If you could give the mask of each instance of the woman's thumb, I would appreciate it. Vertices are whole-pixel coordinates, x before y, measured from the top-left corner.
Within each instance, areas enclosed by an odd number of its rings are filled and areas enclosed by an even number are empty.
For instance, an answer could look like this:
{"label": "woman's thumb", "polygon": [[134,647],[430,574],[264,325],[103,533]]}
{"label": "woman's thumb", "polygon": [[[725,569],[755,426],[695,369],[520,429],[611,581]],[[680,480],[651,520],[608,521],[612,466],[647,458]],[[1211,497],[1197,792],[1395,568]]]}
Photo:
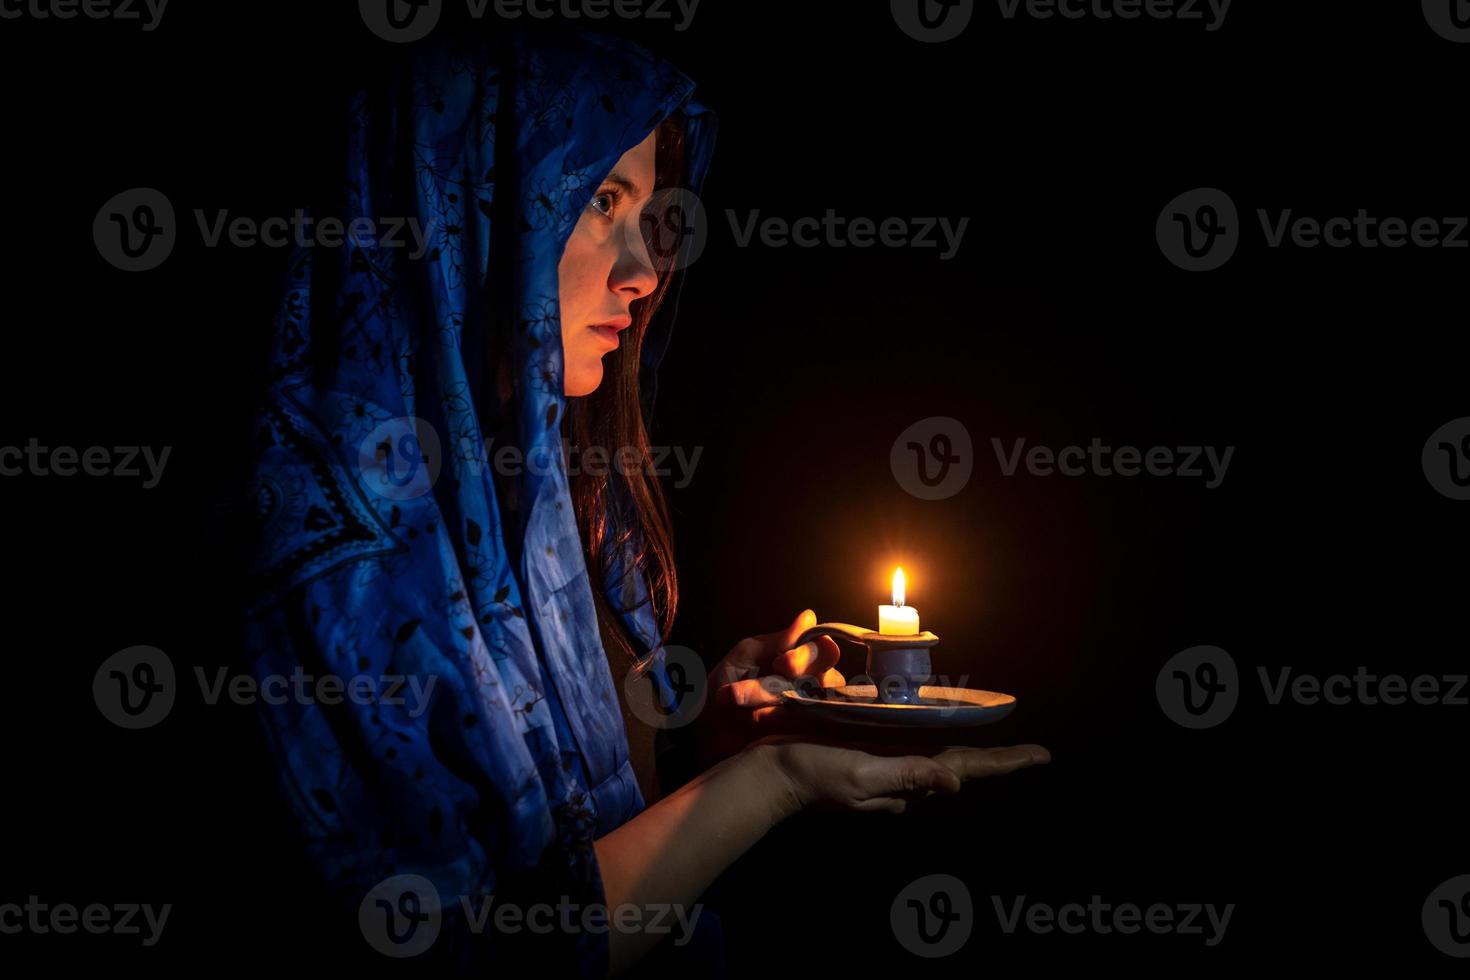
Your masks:
{"label": "woman's thumb", "polygon": [[793,643],[796,636],[798,636],[807,629],[817,624],[817,618],[814,610],[809,608],[801,611],[795,618],[790,629],[790,633]]}
{"label": "woman's thumb", "polygon": [[768,652],[774,656],[793,648],[797,637],[808,628],[815,626],[817,621],[815,612],[810,609],[805,609],[798,613],[790,625],[783,630],[779,630],[761,637],[768,647]]}

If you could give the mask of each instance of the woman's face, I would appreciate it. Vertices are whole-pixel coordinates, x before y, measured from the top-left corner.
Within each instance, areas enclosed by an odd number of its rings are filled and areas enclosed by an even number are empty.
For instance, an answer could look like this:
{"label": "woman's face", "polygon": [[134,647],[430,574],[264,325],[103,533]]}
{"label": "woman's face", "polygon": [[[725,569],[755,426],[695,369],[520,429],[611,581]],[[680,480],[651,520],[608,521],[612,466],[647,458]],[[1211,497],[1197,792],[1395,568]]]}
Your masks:
{"label": "woman's face", "polygon": [[655,176],[656,130],[622,156],[581,215],[565,247],[558,269],[564,367],[564,394],[571,397],[593,393],[603,379],[602,357],[626,340],[619,334],[631,324],[630,304],[654,291],[658,278],[645,246],[638,219],[652,192]]}

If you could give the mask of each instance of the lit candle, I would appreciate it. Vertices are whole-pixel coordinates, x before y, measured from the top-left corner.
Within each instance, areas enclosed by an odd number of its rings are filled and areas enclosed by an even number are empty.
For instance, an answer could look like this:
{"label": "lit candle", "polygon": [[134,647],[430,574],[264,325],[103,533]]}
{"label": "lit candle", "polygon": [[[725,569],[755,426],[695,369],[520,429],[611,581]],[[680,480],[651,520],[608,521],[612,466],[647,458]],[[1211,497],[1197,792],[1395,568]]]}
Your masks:
{"label": "lit candle", "polygon": [[920,625],[917,611],[914,607],[905,605],[905,578],[900,566],[895,572],[892,581],[893,605],[879,605],[879,633],[885,635],[904,635],[920,633]]}

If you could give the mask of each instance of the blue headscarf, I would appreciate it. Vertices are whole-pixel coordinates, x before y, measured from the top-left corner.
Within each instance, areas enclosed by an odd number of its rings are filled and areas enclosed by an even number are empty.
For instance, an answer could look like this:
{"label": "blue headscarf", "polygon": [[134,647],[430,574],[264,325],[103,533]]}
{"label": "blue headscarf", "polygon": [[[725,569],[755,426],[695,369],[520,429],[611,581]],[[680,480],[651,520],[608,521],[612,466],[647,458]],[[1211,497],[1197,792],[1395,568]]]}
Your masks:
{"label": "blue headscarf", "polygon": [[[382,236],[393,219],[415,218],[430,234],[427,254],[362,237],[338,249],[296,249],[275,327],[269,390],[257,419],[253,491],[259,518],[246,644],[254,676],[362,677],[378,691],[261,703],[260,719],[313,868],[354,909],[389,885],[384,913],[404,928],[436,898],[442,913],[432,948],[463,968],[494,965],[503,934],[466,931],[459,898],[494,895],[498,901],[604,903],[605,896],[592,842],[644,809],[598,623],[565,470],[559,427],[565,410],[556,266],[581,212],[616,161],[676,109],[685,114],[685,188],[700,192],[715,135],[715,116],[691,97],[693,81],[636,45],[593,34],[506,28],[491,37],[428,44],[357,94],[352,103],[340,219],[371,219]],[[647,653],[658,690],[669,691],[647,584],[623,553],[606,581],[608,600]],[[607,969],[607,932],[557,930],[536,940],[580,974]],[[677,303],[680,272],[643,345],[642,385],[650,393]],[[525,462],[511,478],[495,477],[491,457],[505,443],[518,447]],[[432,884],[409,896],[393,876]]]}

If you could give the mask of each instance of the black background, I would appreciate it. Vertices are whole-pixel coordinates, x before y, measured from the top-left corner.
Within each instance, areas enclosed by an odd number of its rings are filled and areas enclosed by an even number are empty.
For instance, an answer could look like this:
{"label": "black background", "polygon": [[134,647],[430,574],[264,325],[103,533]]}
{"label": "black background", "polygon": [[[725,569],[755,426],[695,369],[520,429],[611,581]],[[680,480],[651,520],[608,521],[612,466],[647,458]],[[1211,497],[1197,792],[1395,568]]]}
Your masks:
{"label": "black background", "polygon": [[[895,563],[911,571],[910,599],[940,638],[936,669],[1018,697],[1018,709],[979,744],[1044,743],[1054,761],[897,816],[810,813],[778,827],[711,890],[738,967],[816,971],[1009,969],[1072,964],[1208,970],[1282,957],[1314,968],[1392,962],[1420,974],[1455,967],[1424,938],[1419,908],[1435,885],[1470,870],[1456,790],[1463,781],[1466,707],[1266,705],[1255,671],[1463,674],[1465,506],[1433,491],[1419,463],[1428,434],[1465,410],[1464,249],[1267,248],[1254,214],[1465,216],[1462,92],[1470,51],[1431,32],[1418,5],[1235,4],[1218,32],[1195,22],[1006,19],[984,2],[960,39],[924,46],[898,30],[886,4],[757,4],[704,0],[691,26],[610,24],[675,60],[721,118],[705,202],[715,219],[707,251],[690,270],[660,384],[654,442],[703,450],[691,485],[672,491],[683,598],[674,639],[713,661],[743,636],[778,629],[808,605],[824,620],[870,623]],[[183,669],[232,663],[234,638],[219,613],[231,573],[210,543],[222,487],[249,459],[243,426],[283,255],[269,249],[206,249],[189,234],[161,269],[128,275],[103,261],[90,235],[97,208],[122,189],[156,186],[186,215],[195,207],[261,217],[289,213],[303,197],[305,163],[340,132],[330,109],[351,78],[385,56],[352,5],[173,2],[156,32],[123,22],[0,20],[8,210],[4,254],[7,383],[0,387],[0,444],[173,446],[160,486],[113,478],[7,477],[6,828],[0,901],[173,903],[157,948],[121,936],[0,937],[0,960],[23,950],[57,963],[167,964],[248,972],[337,963],[332,947],[303,952],[319,922],[288,852],[246,708],[182,702],[162,726],[130,733],[108,724],[90,699],[91,675],[109,653],[138,643],[162,647]],[[1003,934],[990,899],[1236,904],[1224,943],[1207,949],[1202,936]],[[1222,486],[1174,477],[1002,477],[989,440],[1084,446],[1095,436],[1108,445],[1236,447]],[[970,218],[958,256],[942,262],[936,249],[737,248],[724,214],[819,217],[830,208],[848,218]],[[1229,650],[1246,680],[1241,707],[1219,728],[1187,732],[1159,710],[1153,680],[1170,655],[1201,643]],[[912,879],[941,871],[964,879],[976,903],[976,933],[954,957],[920,961],[893,940],[888,904]],[[1202,185],[1226,190],[1241,212],[1245,240],[1223,269],[1191,275],[1164,260],[1153,222],[1174,195]],[[976,446],[975,476],[952,498],[923,502],[901,489],[888,450],[907,425],[937,414],[962,420]]]}

